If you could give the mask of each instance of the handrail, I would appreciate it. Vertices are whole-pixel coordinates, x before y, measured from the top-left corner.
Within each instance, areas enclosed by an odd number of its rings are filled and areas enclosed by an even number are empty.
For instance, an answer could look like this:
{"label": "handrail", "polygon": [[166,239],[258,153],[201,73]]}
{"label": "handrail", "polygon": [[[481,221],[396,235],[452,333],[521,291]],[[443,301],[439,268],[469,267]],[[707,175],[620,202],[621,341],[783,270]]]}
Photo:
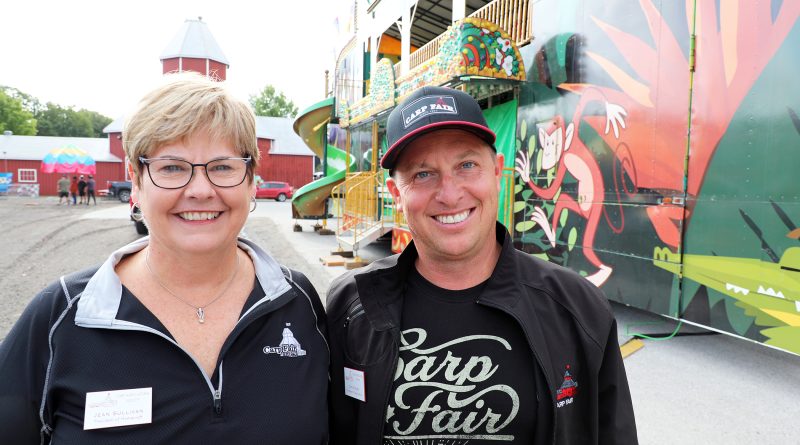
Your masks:
{"label": "handrail", "polygon": [[[514,41],[518,47],[528,43],[532,40],[533,36],[531,13],[531,4],[534,0],[494,0],[468,16],[487,20],[497,25],[507,33]],[[435,57],[439,52],[441,42],[444,32],[409,55],[409,71],[421,65]],[[401,62],[397,62],[394,68],[396,79],[407,73],[401,73]]]}
{"label": "handrail", "polygon": [[383,196],[377,192],[381,186],[382,173],[379,169],[377,172],[366,171],[349,174],[344,182],[334,187],[332,194],[340,199],[344,198],[344,205],[338,205],[339,224],[337,228],[337,239],[347,234],[351,234],[354,242],[358,242],[365,233],[378,226],[383,226]]}

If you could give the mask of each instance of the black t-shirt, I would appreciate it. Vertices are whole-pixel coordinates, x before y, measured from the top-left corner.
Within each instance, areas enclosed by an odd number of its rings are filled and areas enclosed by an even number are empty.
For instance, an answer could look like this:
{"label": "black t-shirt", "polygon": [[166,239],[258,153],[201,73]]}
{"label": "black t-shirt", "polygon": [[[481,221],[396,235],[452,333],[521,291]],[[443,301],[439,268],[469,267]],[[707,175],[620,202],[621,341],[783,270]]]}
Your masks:
{"label": "black t-shirt", "polygon": [[535,359],[521,329],[514,319],[500,311],[476,303],[486,283],[469,289],[456,291],[441,289],[426,280],[415,269],[410,273],[402,314],[402,341],[399,360],[388,402],[383,445],[434,445],[533,444],[537,404],[536,383],[537,376]]}

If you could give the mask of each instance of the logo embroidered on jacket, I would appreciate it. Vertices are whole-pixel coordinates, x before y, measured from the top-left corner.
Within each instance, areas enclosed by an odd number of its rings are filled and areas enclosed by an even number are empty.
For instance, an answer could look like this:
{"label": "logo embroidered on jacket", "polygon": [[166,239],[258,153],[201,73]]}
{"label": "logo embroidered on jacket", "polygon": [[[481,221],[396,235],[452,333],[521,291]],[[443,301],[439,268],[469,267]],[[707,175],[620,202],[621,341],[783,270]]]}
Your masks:
{"label": "logo embroidered on jacket", "polygon": [[578,393],[578,382],[574,380],[569,371],[571,365],[567,365],[565,370],[564,379],[560,387],[556,392],[557,408],[560,408],[566,405],[573,403],[573,399]]}
{"label": "logo embroidered on jacket", "polygon": [[276,354],[282,357],[298,357],[306,355],[306,351],[302,349],[300,344],[292,332],[289,327],[292,323],[286,323],[286,327],[283,329],[282,336],[283,336],[282,340],[278,346],[265,346],[262,351],[266,354]]}

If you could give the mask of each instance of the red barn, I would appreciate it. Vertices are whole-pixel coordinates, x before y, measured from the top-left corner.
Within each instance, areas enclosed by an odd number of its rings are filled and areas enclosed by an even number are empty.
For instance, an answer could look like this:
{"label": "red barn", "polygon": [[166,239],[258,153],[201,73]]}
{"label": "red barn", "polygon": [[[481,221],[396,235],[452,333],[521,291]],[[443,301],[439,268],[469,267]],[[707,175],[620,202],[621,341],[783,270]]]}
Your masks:
{"label": "red barn", "polygon": [[292,128],[293,118],[269,117],[257,116],[256,121],[257,142],[261,156],[261,160],[256,174],[266,181],[280,181],[287,182],[296,189],[312,181],[314,169],[314,155]]}
{"label": "red barn", "polygon": [[97,168],[95,178],[98,189],[105,189],[107,181],[124,179],[124,166],[123,159],[110,153],[108,139],[102,138],[57,137],[47,136],[21,136],[5,134],[0,137],[0,152],[2,159],[0,165],[0,171],[13,173],[12,183],[16,189],[27,189],[32,192],[38,190],[38,195],[57,195],[57,182],[60,178],[61,174],[41,172],[41,164],[44,157],[50,150],[61,147],[74,146],[85,151],[95,160]]}

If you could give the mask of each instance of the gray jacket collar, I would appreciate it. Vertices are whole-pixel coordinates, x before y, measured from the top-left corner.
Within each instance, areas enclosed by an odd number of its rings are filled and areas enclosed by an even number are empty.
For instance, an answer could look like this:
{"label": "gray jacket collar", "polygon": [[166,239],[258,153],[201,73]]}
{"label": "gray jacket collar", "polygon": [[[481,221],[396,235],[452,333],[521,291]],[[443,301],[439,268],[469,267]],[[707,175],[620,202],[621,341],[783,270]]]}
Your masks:
{"label": "gray jacket collar", "polygon": [[[144,249],[149,243],[149,237],[143,237],[113,252],[89,280],[78,301],[78,307],[76,312],[75,323],[79,325],[86,325],[110,327],[118,322],[126,323],[116,319],[122,297],[122,285],[118,276],[115,271],[115,266],[126,256]],[[291,286],[285,278],[278,263],[267,253],[251,241],[239,238],[238,246],[249,254],[253,262],[256,276],[265,294],[259,303],[273,300],[290,290]]]}

